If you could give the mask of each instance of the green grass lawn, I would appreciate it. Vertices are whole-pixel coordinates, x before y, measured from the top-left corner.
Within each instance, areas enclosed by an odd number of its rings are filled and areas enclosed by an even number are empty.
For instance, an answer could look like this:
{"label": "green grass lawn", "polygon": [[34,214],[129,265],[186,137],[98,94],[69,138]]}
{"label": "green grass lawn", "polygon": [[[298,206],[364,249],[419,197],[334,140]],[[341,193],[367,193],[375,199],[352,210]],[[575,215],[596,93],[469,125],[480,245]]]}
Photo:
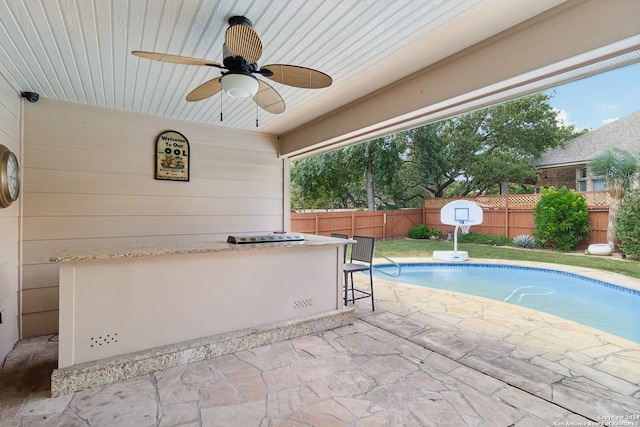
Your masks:
{"label": "green grass lawn", "polygon": [[[543,250],[528,250],[506,247],[464,243],[458,243],[458,251],[467,251],[470,258],[515,260],[561,264],[609,271],[640,279],[640,260],[621,260],[618,254],[607,257],[585,255],[580,252],[567,253],[563,252]],[[433,251],[442,250],[453,250],[453,242],[446,242],[426,240],[398,239],[399,240],[376,241],[376,251],[389,258],[398,257],[431,257]]]}

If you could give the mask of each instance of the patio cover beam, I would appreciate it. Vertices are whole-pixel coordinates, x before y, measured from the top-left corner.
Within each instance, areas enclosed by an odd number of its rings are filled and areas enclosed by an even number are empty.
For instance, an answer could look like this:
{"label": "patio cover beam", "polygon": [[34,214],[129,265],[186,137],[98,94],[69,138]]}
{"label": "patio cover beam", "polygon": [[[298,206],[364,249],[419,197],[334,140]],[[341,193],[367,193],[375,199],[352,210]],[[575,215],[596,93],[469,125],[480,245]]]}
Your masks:
{"label": "patio cover beam", "polygon": [[[280,155],[293,159],[302,158],[372,139],[541,90],[561,83],[549,78],[579,69],[640,49],[640,0],[568,0],[567,2],[407,77],[316,120],[280,136]],[[598,68],[568,77],[567,81],[603,71]]]}

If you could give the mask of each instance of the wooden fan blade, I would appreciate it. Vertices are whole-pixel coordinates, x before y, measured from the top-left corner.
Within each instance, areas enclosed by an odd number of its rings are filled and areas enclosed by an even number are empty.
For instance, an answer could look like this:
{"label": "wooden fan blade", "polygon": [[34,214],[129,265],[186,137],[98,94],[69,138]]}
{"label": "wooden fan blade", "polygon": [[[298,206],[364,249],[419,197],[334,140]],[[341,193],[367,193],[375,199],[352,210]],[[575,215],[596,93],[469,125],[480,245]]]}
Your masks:
{"label": "wooden fan blade", "polygon": [[222,78],[218,77],[202,84],[196,88],[187,95],[186,100],[190,102],[197,101],[207,98],[221,91],[222,90],[221,79]]}
{"label": "wooden fan blade", "polygon": [[240,56],[246,59],[248,64],[256,63],[262,54],[263,48],[262,42],[256,31],[248,25],[242,24],[236,24],[230,26],[225,33],[225,44],[227,48],[232,56]]}
{"label": "wooden fan blade", "polygon": [[203,59],[194,58],[168,54],[162,53],[142,51],[132,51],[131,54],[148,59],[172,63],[188,65],[207,66],[212,66],[220,68],[224,68],[220,64],[216,62]]}
{"label": "wooden fan blade", "polygon": [[329,87],[332,83],[332,79],[329,75],[313,69],[298,66],[282,64],[272,64],[261,67],[270,71],[274,74],[271,76],[264,76],[279,83],[300,88],[309,88],[311,89]]}
{"label": "wooden fan blade", "polygon": [[285,104],[282,98],[274,88],[267,83],[259,79],[259,89],[253,99],[261,108],[268,112],[275,114],[279,114],[285,111]]}

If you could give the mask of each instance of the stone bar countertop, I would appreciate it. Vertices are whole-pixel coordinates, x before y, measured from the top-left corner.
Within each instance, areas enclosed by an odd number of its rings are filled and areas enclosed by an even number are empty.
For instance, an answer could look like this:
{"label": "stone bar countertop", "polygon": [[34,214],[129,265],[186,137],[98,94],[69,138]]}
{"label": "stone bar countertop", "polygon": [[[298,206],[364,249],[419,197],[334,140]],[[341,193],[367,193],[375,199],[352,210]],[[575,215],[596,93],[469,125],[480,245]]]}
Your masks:
{"label": "stone bar countertop", "polygon": [[119,245],[71,248],[63,250],[50,258],[50,262],[70,262],[89,261],[112,260],[141,257],[146,257],[183,254],[248,251],[279,248],[295,248],[327,245],[350,244],[356,241],[339,239],[329,237],[304,234],[304,240],[298,241],[255,243],[233,244],[222,241],[207,241],[191,242],[144,244],[134,245]]}

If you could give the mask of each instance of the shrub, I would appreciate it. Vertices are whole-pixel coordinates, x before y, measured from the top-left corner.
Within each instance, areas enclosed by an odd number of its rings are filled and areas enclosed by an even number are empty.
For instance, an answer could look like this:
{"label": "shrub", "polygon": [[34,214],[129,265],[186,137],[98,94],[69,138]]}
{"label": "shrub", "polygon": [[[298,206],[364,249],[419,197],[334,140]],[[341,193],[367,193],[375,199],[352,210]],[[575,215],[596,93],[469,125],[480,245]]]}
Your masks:
{"label": "shrub", "polygon": [[495,235],[491,236],[483,233],[476,233],[470,230],[469,233],[465,234],[460,233],[458,236],[458,243],[465,243],[486,244],[491,243],[497,246],[503,246],[511,243],[511,239],[503,235]]}
{"label": "shrub", "polygon": [[589,228],[588,208],[584,197],[575,191],[562,187],[559,191],[553,188],[543,189],[542,194],[534,209],[533,217],[536,229],[532,234],[542,246],[562,250],[573,250],[579,242],[588,238]]}
{"label": "shrub", "polygon": [[640,258],[640,190],[636,190],[626,194],[623,203],[623,207],[619,213],[618,219],[616,225],[617,234],[620,241],[620,249],[624,252],[632,255],[636,258]]}
{"label": "shrub", "polygon": [[518,247],[530,249],[534,249],[537,245],[534,237],[529,235],[522,234],[514,237],[512,242],[514,247]]}
{"label": "shrub", "polygon": [[502,246],[509,245],[512,243],[512,239],[506,236],[502,235],[494,235],[496,236],[492,236],[494,244],[494,245],[498,246]]}
{"label": "shrub", "polygon": [[440,239],[442,234],[440,231],[428,228],[424,224],[420,224],[412,227],[409,232],[409,236],[414,239],[429,239],[433,238]]}
{"label": "shrub", "polygon": [[460,232],[457,237],[458,243],[471,243],[484,244],[488,242],[490,238],[487,234],[481,233],[476,233],[470,230],[468,234],[464,234]]}

